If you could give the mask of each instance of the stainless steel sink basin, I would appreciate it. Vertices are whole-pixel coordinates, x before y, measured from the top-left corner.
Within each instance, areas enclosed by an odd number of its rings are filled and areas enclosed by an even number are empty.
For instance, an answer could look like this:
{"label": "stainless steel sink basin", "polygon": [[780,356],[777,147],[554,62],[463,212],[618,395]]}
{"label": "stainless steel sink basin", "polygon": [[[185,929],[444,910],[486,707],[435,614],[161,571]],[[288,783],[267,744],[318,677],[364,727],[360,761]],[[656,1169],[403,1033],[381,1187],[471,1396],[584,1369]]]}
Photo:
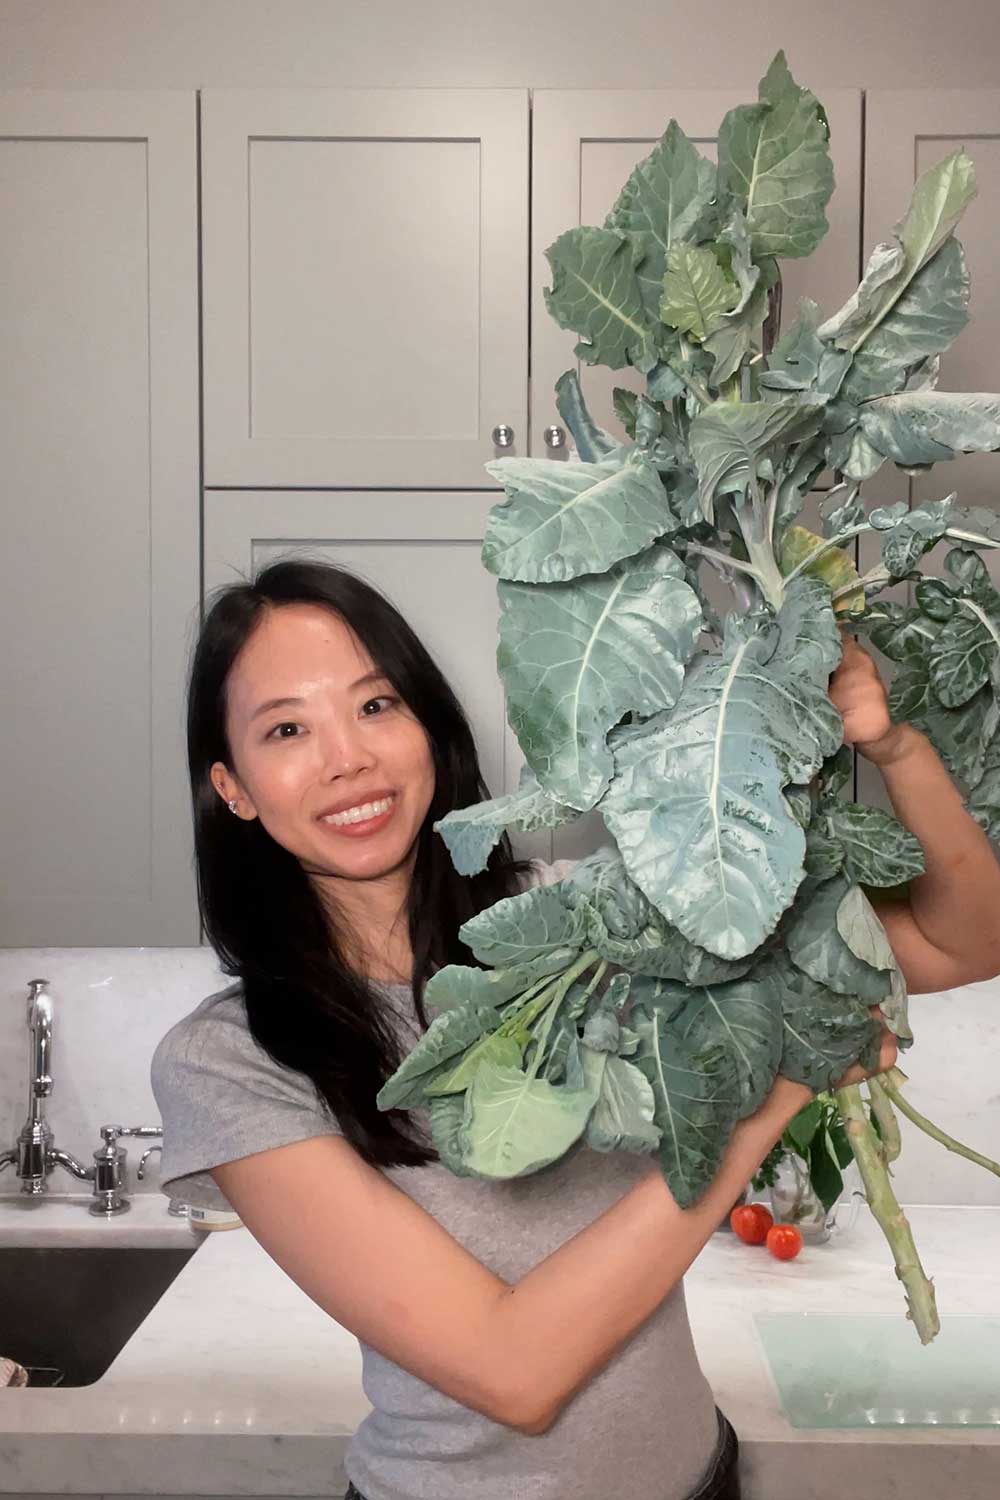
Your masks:
{"label": "stainless steel sink basin", "polygon": [[188,1248],[0,1246],[0,1355],[15,1359],[29,1369],[29,1385],[70,1387],[87,1386],[98,1381],[200,1245]]}

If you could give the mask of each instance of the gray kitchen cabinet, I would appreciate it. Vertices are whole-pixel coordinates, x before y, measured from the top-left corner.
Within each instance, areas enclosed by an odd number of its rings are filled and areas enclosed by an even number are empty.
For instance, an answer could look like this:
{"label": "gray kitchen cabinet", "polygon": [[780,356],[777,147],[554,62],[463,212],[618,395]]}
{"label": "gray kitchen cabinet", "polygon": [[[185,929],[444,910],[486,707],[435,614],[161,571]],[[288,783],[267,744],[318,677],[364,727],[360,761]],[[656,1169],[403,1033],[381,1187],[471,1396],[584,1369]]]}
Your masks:
{"label": "gray kitchen cabinet", "polygon": [[199,927],[191,867],[190,819],[183,742],[183,678],[188,635],[196,623],[199,598],[199,533],[196,96],[191,92],[31,90],[0,93],[0,299],[4,357],[0,365],[0,442],[4,458],[4,544],[0,558],[0,622],[4,716],[2,751],[0,943],[6,946],[197,944]]}
{"label": "gray kitchen cabinet", "polygon": [[[479,558],[487,515],[496,498],[495,493],[476,491],[415,494],[411,492],[209,490],[205,506],[205,572],[206,610],[217,587],[247,579],[271,562],[294,555],[344,566],[387,595],[420,637],[456,693],[471,722],[483,776],[492,797],[516,790],[524,756],[507,722],[504,689],[495,667],[498,609],[495,578],[485,570]],[[551,833],[519,834],[510,835],[516,851],[525,857],[552,858]]]}
{"label": "gray kitchen cabinet", "polygon": [[[527,89],[309,89],[204,90],[202,100],[205,440],[205,484],[212,486],[491,488],[483,464],[498,455],[527,453],[528,146],[529,100]],[[513,443],[497,448],[492,433],[503,424],[513,431]]]}

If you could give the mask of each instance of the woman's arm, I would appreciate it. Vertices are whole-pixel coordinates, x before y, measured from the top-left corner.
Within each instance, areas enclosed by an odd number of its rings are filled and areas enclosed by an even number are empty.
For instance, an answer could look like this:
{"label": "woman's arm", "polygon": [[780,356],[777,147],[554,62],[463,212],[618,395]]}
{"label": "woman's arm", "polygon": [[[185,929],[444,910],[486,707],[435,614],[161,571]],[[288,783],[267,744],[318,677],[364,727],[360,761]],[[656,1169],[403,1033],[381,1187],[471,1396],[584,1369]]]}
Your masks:
{"label": "woman's arm", "polygon": [[926,872],[911,881],[907,900],[872,900],[911,994],[944,990],[1000,974],[1000,865],[984,832],[966,810],[960,794],[927,737],[910,724],[891,722],[885,689],[874,661],[850,636],[844,636],[844,659],[831,678],[830,697],[844,718],[845,739],[880,770],[896,817],[922,843]]}

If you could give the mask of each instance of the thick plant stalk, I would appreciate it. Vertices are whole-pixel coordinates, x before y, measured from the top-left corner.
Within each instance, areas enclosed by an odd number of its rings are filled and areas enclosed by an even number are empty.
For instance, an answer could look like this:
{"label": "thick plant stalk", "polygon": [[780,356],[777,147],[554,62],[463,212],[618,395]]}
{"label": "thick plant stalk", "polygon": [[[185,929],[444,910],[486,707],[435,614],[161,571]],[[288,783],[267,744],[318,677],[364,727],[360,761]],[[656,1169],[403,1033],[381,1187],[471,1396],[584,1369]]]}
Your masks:
{"label": "thick plant stalk", "polygon": [[[1000,1164],[955,1140],[919,1113],[903,1096],[899,1088],[899,1081],[905,1081],[906,1076],[896,1066],[878,1079],[885,1094],[900,1111],[924,1132],[947,1148],[1000,1177]],[[876,1080],[870,1079],[869,1085]]]}
{"label": "thick plant stalk", "polygon": [[889,1097],[879,1077],[873,1076],[867,1080],[871,1109],[878,1121],[881,1133],[880,1146],[880,1153],[886,1165],[897,1159],[901,1151],[901,1136],[898,1122]]}
{"label": "thick plant stalk", "polygon": [[914,1242],[910,1225],[891,1187],[887,1168],[882,1158],[877,1139],[866,1116],[860,1086],[856,1084],[836,1091],[835,1097],[845,1124],[846,1133],[863,1179],[868,1203],[893,1252],[896,1274],[904,1286],[908,1317],[914,1324],[923,1345],[931,1342],[940,1329],[933,1283],[924,1273]]}

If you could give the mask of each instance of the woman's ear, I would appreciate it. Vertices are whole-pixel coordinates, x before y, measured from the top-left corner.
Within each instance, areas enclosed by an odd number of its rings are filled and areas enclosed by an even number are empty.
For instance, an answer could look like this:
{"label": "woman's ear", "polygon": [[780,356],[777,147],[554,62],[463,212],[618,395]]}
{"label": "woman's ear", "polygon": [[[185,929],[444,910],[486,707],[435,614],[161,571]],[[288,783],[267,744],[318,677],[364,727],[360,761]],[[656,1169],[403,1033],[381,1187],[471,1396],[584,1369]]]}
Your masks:
{"label": "woman's ear", "polygon": [[211,767],[210,776],[216,791],[234,814],[245,820],[251,820],[257,816],[256,809],[249,797],[247,797],[237,778],[233,776],[223,762],[215,762]]}

